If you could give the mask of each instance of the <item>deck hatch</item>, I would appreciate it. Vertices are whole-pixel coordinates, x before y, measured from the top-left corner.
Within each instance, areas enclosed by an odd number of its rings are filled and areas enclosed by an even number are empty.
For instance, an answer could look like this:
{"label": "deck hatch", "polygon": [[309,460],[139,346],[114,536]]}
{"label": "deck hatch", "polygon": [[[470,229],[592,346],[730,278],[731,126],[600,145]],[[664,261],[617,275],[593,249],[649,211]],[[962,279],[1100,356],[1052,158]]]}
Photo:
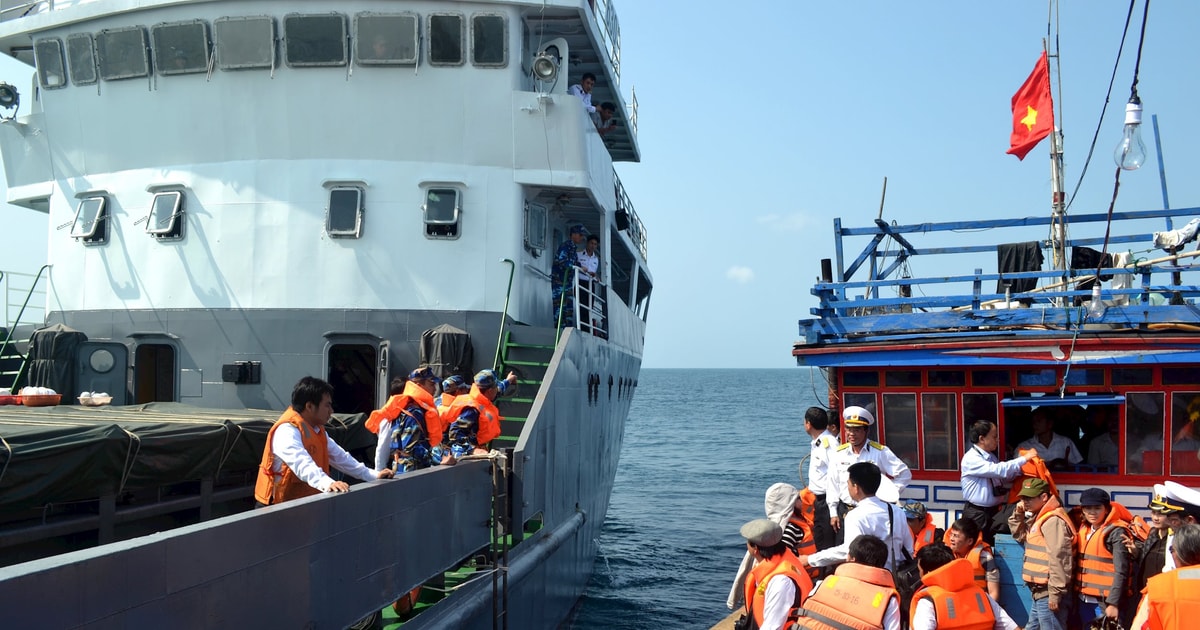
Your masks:
{"label": "deck hatch", "polygon": [[97,83],[97,65],[94,40],[90,33],[70,35],[67,39],[67,58],[71,81],[76,85],[89,85]]}
{"label": "deck hatch", "polygon": [[334,67],[346,65],[348,53],[347,38],[348,29],[346,16],[339,14],[324,14],[316,15],[288,14],[284,19],[285,62],[292,67]]}
{"label": "deck hatch", "polygon": [[107,81],[147,77],[149,73],[150,63],[148,53],[148,42],[146,29],[141,27],[102,30],[96,34],[95,40],[99,61],[100,77]]}
{"label": "deck hatch", "polygon": [[155,65],[159,74],[168,75],[203,73],[208,71],[211,46],[208,24],[202,21],[189,21],[185,22],[165,23],[155,25],[151,30]]}
{"label": "deck hatch", "polygon": [[362,188],[354,186],[334,186],[329,191],[329,204],[326,214],[326,228],[329,235],[336,238],[360,238],[362,228],[364,192]]}
{"label": "deck hatch", "polygon": [[365,12],[355,15],[354,31],[355,41],[355,64],[366,66],[415,66],[418,61],[418,16],[413,13],[382,14]]}
{"label": "deck hatch", "polygon": [[103,196],[91,196],[80,199],[70,233],[73,238],[81,240],[86,243],[103,243],[107,241],[107,199]]}
{"label": "deck hatch", "polygon": [[435,13],[428,16],[429,63],[434,66],[455,66],[462,65],[464,61],[463,49],[464,31],[464,23],[463,16],[459,14]]}
{"label": "deck hatch", "polygon": [[146,232],[160,239],[181,239],[183,234],[182,224],[183,226],[182,216],[184,211],[183,196],[182,191],[172,190],[155,193],[152,203],[151,211],[146,224]]}
{"label": "deck hatch", "polygon": [[254,69],[268,69],[276,66],[276,29],[274,20],[266,16],[219,18],[213,22],[213,40],[215,44],[216,66],[223,70]]}
{"label": "deck hatch", "polygon": [[508,56],[507,26],[505,16],[498,14],[473,14],[471,22],[472,62],[476,67],[502,68],[507,65]]}
{"label": "deck hatch", "polygon": [[66,64],[61,40],[53,38],[36,41],[34,46],[35,62],[40,86],[45,89],[59,89],[67,86]]}

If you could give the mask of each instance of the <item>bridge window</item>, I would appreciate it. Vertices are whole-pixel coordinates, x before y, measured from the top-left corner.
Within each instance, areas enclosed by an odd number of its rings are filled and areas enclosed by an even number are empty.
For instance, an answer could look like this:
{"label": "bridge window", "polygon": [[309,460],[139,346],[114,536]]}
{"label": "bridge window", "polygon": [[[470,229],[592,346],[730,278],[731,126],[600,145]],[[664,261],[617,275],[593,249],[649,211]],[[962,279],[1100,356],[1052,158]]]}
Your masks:
{"label": "bridge window", "polygon": [[545,205],[537,203],[525,203],[525,245],[536,253],[546,248],[547,209]]}
{"label": "bridge window", "polygon": [[424,218],[426,237],[433,238],[456,239],[459,235],[459,224],[461,211],[460,194],[458,190],[450,188],[429,188],[426,193],[425,203],[422,207]]}
{"label": "bridge window", "polygon": [[928,372],[929,386],[934,387],[965,387],[966,383],[966,372],[954,370],[932,370]]}
{"label": "bridge window", "polygon": [[472,18],[471,28],[472,38],[472,61],[475,66],[501,68],[506,66],[508,49],[506,31],[506,21],[504,16],[495,14],[474,14]]}
{"label": "bridge window", "polygon": [[1149,385],[1153,384],[1153,371],[1149,368],[1115,368],[1111,370],[1112,385]]}
{"label": "bridge window", "polygon": [[71,227],[70,235],[74,238],[89,244],[93,243],[98,244],[107,242],[108,232],[107,221],[108,213],[106,196],[89,196],[80,200],[77,209],[76,215]]}
{"label": "bridge window", "polygon": [[1162,368],[1162,377],[1164,385],[1200,385],[1200,368],[1189,367]]}
{"label": "bridge window", "polygon": [[39,80],[41,87],[47,89],[56,89],[66,87],[67,81],[64,54],[61,39],[45,39],[36,42],[34,49],[36,66]]}
{"label": "bridge window", "polygon": [[67,57],[71,80],[77,85],[90,85],[97,83],[97,67],[94,42],[91,34],[77,34],[67,37]]}
{"label": "bridge window", "polygon": [[432,66],[453,66],[462,65],[464,61],[463,49],[464,31],[464,25],[463,16],[458,14],[430,14],[429,19],[428,35],[429,43],[429,61]]}
{"label": "bridge window", "polygon": [[[1127,473],[1132,474],[1160,475],[1163,473],[1164,453],[1164,394],[1157,392],[1131,392],[1126,394],[1125,411],[1126,415],[1125,432],[1126,451],[1129,455],[1127,459]],[[1190,455],[1195,461],[1195,452]]]}
{"label": "bridge window", "polygon": [[971,380],[973,386],[980,387],[1010,387],[1011,377],[1008,370],[974,370],[971,374]]}
{"label": "bridge window", "polygon": [[887,387],[921,387],[921,372],[917,370],[890,370],[885,373],[885,383]]}
{"label": "bridge window", "polygon": [[157,71],[164,75],[171,75],[208,72],[209,63],[210,41],[207,23],[200,21],[158,24],[151,29]]}
{"label": "bridge window", "polygon": [[925,393],[921,395],[922,407],[922,426],[924,433],[924,468],[928,470],[958,470],[958,419],[956,395],[952,393]]}
{"label": "bridge window", "polygon": [[386,14],[360,13],[355,18],[355,60],[357,64],[367,66],[412,66],[418,63],[418,17],[412,13]]}
{"label": "bridge window", "polygon": [[1171,455],[1170,475],[1200,475],[1200,460],[1197,455],[1200,450],[1200,391],[1186,391],[1172,393],[1171,426],[1169,448]]}
{"label": "bridge window", "polygon": [[140,27],[108,29],[98,32],[95,41],[98,54],[100,74],[101,78],[107,81],[145,77],[149,75],[148,41],[145,29]]}
{"label": "bridge window", "polygon": [[919,461],[919,442],[917,430],[916,394],[896,394],[884,393],[883,398],[883,415],[876,414],[876,419],[883,424],[883,442],[902,460],[911,466]]}
{"label": "bridge window", "polygon": [[213,37],[215,44],[216,65],[223,70],[254,69],[266,69],[275,67],[276,52],[275,43],[276,39],[275,22],[271,17],[229,17],[216,19],[213,24]]}
{"label": "bridge window", "polygon": [[183,235],[183,192],[177,191],[164,191],[155,194],[152,203],[151,212],[146,223],[146,232],[161,240],[181,239]]}
{"label": "bridge window", "polygon": [[361,187],[353,186],[333,186],[329,192],[329,205],[327,209],[327,233],[332,237],[339,238],[360,238],[362,229],[364,191]]}
{"label": "bridge window", "polygon": [[309,15],[291,14],[284,17],[285,45],[285,60],[290,67],[310,67],[345,66],[347,62],[347,18],[342,14]]}
{"label": "bridge window", "polygon": [[877,387],[879,383],[879,373],[875,371],[847,371],[842,373],[842,377],[843,385],[847,387]]}

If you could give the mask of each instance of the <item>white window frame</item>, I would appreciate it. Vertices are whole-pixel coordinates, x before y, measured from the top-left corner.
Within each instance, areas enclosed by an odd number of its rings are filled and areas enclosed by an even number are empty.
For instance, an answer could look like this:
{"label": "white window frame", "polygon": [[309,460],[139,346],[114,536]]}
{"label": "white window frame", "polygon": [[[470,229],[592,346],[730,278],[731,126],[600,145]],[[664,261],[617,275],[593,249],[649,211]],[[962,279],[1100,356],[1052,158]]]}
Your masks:
{"label": "white window frame", "polygon": [[[362,184],[346,183],[331,183],[326,186],[328,190],[328,204],[325,210],[326,218],[325,226],[327,234],[333,238],[361,238],[365,205],[365,188]],[[333,194],[340,191],[353,191],[357,197],[356,203],[354,228],[350,230],[334,230],[333,225]]]}
{"label": "white window frame", "polygon": [[[454,240],[461,237],[463,228],[462,223],[464,191],[463,186],[447,183],[428,183],[422,186],[422,201],[421,208],[425,238],[441,240]],[[447,220],[429,219],[428,212],[429,194],[435,191],[452,191],[455,195],[455,199],[453,219]],[[430,234],[430,227],[455,225],[455,233],[451,235]]]}
{"label": "white window frame", "polygon": [[[161,240],[179,240],[183,238],[184,234],[183,224],[185,211],[184,204],[184,190],[161,190],[155,192],[151,202],[150,212],[146,221],[145,232]],[[158,207],[158,198],[175,195],[175,201],[172,207],[171,220],[164,229],[152,227],[156,224],[156,211]],[[178,224],[178,234],[173,234]]]}
{"label": "white window frame", "polygon": [[[74,220],[71,225],[70,236],[75,239],[91,244],[99,244],[107,242],[107,227],[101,224],[108,220],[108,198],[102,194],[86,194],[80,196]],[[101,203],[91,223],[91,229],[84,231],[80,229],[80,220],[86,203],[97,200]]]}

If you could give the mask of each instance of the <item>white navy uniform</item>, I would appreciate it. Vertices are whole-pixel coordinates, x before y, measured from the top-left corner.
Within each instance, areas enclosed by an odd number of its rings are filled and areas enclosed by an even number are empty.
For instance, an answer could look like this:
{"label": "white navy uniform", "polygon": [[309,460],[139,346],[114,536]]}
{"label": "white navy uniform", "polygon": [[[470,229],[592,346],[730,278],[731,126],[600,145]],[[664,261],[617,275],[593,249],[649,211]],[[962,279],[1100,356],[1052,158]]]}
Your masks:
{"label": "white navy uniform", "polygon": [[848,442],[837,448],[831,459],[829,482],[829,502],[837,501],[847,506],[853,506],[854,502],[850,497],[847,485],[849,466],[859,462],[870,462],[876,464],[884,475],[889,476],[900,492],[912,481],[912,474],[908,466],[887,447],[877,442],[868,440],[858,454],[854,452],[852,444]]}
{"label": "white navy uniform", "polygon": [[[1160,487],[1157,483],[1154,487],[1156,491],[1161,488],[1163,497],[1173,504],[1182,506],[1186,514],[1193,514],[1200,510],[1200,492],[1173,481],[1165,481]],[[1162,571],[1164,573],[1176,569],[1174,555],[1168,551]],[[1166,541],[1167,549],[1173,547],[1174,531],[1171,530]]]}
{"label": "white navy uniform", "polygon": [[818,496],[826,495],[830,489],[830,464],[832,456],[840,444],[837,437],[827,430],[812,441],[808,465],[808,489]]}

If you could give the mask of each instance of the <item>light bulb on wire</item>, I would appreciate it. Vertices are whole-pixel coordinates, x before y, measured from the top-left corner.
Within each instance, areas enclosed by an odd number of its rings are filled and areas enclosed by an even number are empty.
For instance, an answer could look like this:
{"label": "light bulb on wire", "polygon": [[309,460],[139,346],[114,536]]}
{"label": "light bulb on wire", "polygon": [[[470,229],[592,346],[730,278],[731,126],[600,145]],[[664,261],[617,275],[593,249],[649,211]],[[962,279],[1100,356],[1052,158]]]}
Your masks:
{"label": "light bulb on wire", "polygon": [[1146,162],[1146,148],[1141,137],[1141,122],[1142,108],[1140,98],[1135,94],[1126,105],[1126,113],[1122,139],[1114,151],[1114,160],[1121,169],[1129,171],[1137,170]]}

